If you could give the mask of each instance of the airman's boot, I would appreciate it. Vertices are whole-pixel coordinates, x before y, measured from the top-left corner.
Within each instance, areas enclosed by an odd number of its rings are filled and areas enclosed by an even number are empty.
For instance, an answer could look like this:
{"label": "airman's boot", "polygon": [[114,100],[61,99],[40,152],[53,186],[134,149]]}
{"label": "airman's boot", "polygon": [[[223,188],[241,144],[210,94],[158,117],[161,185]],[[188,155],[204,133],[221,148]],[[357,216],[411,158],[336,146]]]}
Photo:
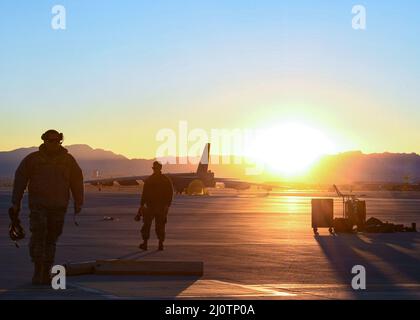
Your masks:
{"label": "airman's boot", "polygon": [[159,241],[159,245],[158,249],[159,251],[163,251],[164,249],[163,241]]}
{"label": "airman's boot", "polygon": [[52,265],[49,263],[45,263],[43,264],[42,281],[42,285],[51,285],[52,278],[51,273]]}
{"label": "airman's boot", "polygon": [[148,250],[147,244],[147,240],[143,240],[145,241],[141,244],[139,246],[140,249],[146,251]]}
{"label": "airman's boot", "polygon": [[42,285],[43,266],[42,262],[34,262],[34,273],[32,279],[32,284],[35,285]]}

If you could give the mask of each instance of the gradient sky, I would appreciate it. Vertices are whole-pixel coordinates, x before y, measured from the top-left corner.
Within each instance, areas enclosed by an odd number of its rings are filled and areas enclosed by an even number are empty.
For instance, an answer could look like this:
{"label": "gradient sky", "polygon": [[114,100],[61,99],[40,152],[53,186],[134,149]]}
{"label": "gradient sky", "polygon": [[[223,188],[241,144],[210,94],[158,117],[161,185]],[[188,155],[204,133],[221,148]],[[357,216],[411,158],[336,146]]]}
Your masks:
{"label": "gradient sky", "polygon": [[[153,157],[158,144],[155,140],[156,132],[162,128],[177,128],[179,120],[187,120],[191,128],[262,128],[290,121],[305,123],[324,132],[338,147],[337,151],[358,150],[365,152],[420,152],[420,40],[420,4],[419,0],[407,1],[315,1],[243,0],[182,1],[110,0],[33,1],[1,0],[0,5],[0,151],[40,144],[40,133],[49,128],[57,128],[65,133],[67,144],[84,143],[133,157]],[[51,7],[60,3],[67,8],[67,31],[51,30]],[[356,31],[351,28],[351,9],[357,3],[367,7],[367,31]]]}

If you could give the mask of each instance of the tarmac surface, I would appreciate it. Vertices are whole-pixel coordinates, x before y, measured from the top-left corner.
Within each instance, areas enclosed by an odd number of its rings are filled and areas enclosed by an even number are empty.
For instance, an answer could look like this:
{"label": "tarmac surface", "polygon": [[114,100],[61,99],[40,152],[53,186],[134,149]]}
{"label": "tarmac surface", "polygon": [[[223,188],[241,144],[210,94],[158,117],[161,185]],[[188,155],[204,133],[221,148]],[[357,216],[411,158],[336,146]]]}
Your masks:
{"label": "tarmac surface", "polygon": [[[9,239],[7,231],[9,222],[7,212],[10,200],[10,192],[0,190],[0,299],[360,299],[420,299],[420,235],[416,233],[333,235],[321,228],[319,236],[314,236],[311,227],[311,197],[270,195],[266,197],[247,194],[241,196],[231,193],[200,197],[184,196],[176,197],[168,219],[165,252],[157,251],[157,241],[153,232],[148,251],[142,253],[139,249],[141,224],[133,220],[139,204],[139,195],[131,192],[87,192],[86,205],[78,220],[80,227],[74,226],[71,208],[67,216],[64,232],[58,243],[56,263],[118,258],[157,261],[201,261],[205,264],[203,277],[149,276],[123,276],[87,275],[67,278],[67,290],[57,291],[47,287],[33,287],[30,283],[32,268],[27,247],[29,235],[27,207],[20,213],[27,235],[19,250]],[[368,217],[377,217],[385,221],[403,223],[420,222],[420,199],[380,197],[367,198]],[[352,290],[351,281],[354,276],[351,272],[354,265],[363,265],[366,270],[367,290]],[[337,198],[335,204],[335,215],[342,216],[341,201]],[[114,217],[110,222],[103,217]]]}

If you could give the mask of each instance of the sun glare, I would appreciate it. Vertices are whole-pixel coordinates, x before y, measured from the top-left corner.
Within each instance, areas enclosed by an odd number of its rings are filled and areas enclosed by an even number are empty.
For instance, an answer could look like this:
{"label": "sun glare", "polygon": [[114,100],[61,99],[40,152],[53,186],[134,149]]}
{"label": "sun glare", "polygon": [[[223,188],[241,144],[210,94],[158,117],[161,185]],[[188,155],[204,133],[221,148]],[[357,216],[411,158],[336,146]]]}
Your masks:
{"label": "sun glare", "polygon": [[333,144],[327,136],[320,131],[303,124],[295,123],[288,123],[260,131],[256,136],[250,151],[250,156],[259,162],[267,166],[270,171],[286,176],[292,176],[302,174],[323,155],[335,152]]}

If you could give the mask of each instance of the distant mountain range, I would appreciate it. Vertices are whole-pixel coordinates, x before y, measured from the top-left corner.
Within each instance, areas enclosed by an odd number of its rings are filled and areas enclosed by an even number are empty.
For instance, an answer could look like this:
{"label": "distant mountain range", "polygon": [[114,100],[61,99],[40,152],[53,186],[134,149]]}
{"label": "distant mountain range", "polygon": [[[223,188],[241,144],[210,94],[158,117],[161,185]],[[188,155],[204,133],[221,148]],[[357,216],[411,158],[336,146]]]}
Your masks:
{"label": "distant mountain range", "polygon": [[[308,174],[308,181],[314,183],[394,182],[398,183],[407,182],[420,183],[420,156],[416,154],[396,154],[392,153],[366,154],[359,152],[348,152],[335,155],[325,156],[316,163]],[[66,147],[69,151],[78,161],[83,170],[86,179],[94,178],[98,170],[101,177],[112,177],[150,174],[153,159],[130,159],[112,152],[100,149],[94,149],[87,145],[72,145]],[[11,180],[19,163],[26,155],[37,150],[37,146],[5,152],[0,152],[0,179],[5,180]],[[221,164],[217,165],[210,164],[210,169],[215,172],[217,176],[244,178],[245,168],[250,165],[225,165]],[[197,165],[193,164],[186,165],[164,165],[164,172],[194,172]],[[268,175],[266,174],[259,179],[267,179]]]}
{"label": "distant mountain range", "polygon": [[311,177],[314,181],[318,180],[321,181],[343,183],[366,182],[382,182],[405,183],[420,183],[420,155],[413,153],[410,154],[388,153],[364,154],[360,152],[348,152],[324,157],[311,169]]}
{"label": "distant mountain range", "polygon": [[[99,170],[99,173],[108,176],[112,176],[142,174],[149,172],[153,160],[135,159],[131,160],[121,155],[116,154],[110,151],[99,149],[94,149],[86,145],[72,145],[65,148],[76,158],[83,171],[86,178],[92,178],[96,171]],[[4,179],[9,179],[14,176],[14,172],[22,159],[27,155],[38,150],[38,147],[32,147],[30,148],[23,148],[7,152],[0,152],[0,177]]]}
{"label": "distant mountain range", "polygon": [[[113,153],[113,152],[101,149],[94,149],[87,145],[72,145],[64,147],[76,158],[84,173],[85,179],[90,179],[95,178],[98,171],[101,177],[115,177],[120,176],[143,175],[151,173],[151,169],[154,159],[129,159],[124,156]],[[38,147],[31,147],[29,148],[21,148],[16,150],[4,152],[0,152],[0,179],[5,180],[11,180],[17,167],[22,159],[29,154],[38,150]],[[195,170],[196,165],[166,165],[165,170],[173,172],[189,172]]]}

